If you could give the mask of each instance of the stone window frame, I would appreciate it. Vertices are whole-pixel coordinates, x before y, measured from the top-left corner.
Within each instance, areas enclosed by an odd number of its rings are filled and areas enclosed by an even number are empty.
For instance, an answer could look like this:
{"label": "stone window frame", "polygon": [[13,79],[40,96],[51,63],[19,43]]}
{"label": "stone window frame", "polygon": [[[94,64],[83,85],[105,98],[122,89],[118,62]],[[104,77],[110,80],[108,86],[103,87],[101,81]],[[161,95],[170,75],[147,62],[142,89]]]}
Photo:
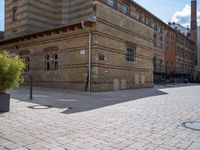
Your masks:
{"label": "stone window frame", "polygon": [[157,47],[158,43],[157,42],[157,35],[158,34],[154,33],[153,38],[153,46],[156,47]]}
{"label": "stone window frame", "polygon": [[13,7],[12,10],[12,22],[16,21],[17,19],[17,7]]}
{"label": "stone window frame", "polygon": [[17,54],[21,59],[24,63],[25,65],[24,73],[29,72],[31,69],[31,54],[29,50],[21,50],[23,51],[19,51]]}
{"label": "stone window frame", "polygon": [[106,3],[111,7],[116,8],[117,6],[117,1],[115,0],[106,0]]}
{"label": "stone window frame", "polygon": [[30,61],[30,57],[28,56],[26,56],[24,60],[25,66],[25,70],[23,71],[28,72],[30,71],[30,63],[31,65]]}
{"label": "stone window frame", "polygon": [[142,13],[141,14],[141,19],[142,23],[145,23],[146,19],[145,15]]}
{"label": "stone window frame", "polygon": [[51,71],[58,71],[59,67],[59,63],[58,54],[57,53],[49,54],[49,53],[45,55],[44,68],[46,72]]}
{"label": "stone window frame", "polygon": [[[107,2],[112,0],[103,0],[103,3],[106,4],[111,7],[132,18],[142,23],[147,26],[153,28],[156,32],[157,30],[157,23],[160,22],[159,20],[155,19],[148,15],[144,12],[142,12],[138,9],[136,7],[136,10],[134,11],[128,1],[124,0],[121,2],[116,1],[118,0],[113,0],[115,1],[115,5],[113,8],[113,4],[109,4],[109,2]],[[127,12],[124,12],[122,9],[123,6],[127,6],[125,7],[128,8]],[[163,27],[163,29],[160,30],[161,35],[162,34],[164,33],[164,29],[166,27]],[[147,17],[148,21],[146,23],[146,19]],[[131,13],[132,12],[134,13]]]}
{"label": "stone window frame", "polygon": [[[120,10],[123,14],[128,15],[130,14],[130,9],[128,5],[124,3],[122,3],[120,7]],[[126,7],[126,12],[125,10]]]}
{"label": "stone window frame", "polygon": [[154,20],[151,20],[151,28],[155,29],[155,24]]}
{"label": "stone window frame", "polygon": [[52,69],[53,71],[57,71],[59,67],[58,65],[59,59],[58,58],[58,54],[56,53],[55,52],[52,56]]}
{"label": "stone window frame", "polygon": [[45,71],[50,71],[51,68],[50,63],[50,56],[51,55],[47,54],[45,56]]}
{"label": "stone window frame", "polygon": [[141,21],[141,13],[138,11],[136,11],[135,14],[135,19],[139,21]]}
{"label": "stone window frame", "polygon": [[151,22],[148,16],[147,18],[146,16],[145,23],[147,26],[150,26]]}
{"label": "stone window frame", "polygon": [[127,62],[131,62],[136,63],[136,44],[128,42],[126,44],[126,48],[125,59]]}

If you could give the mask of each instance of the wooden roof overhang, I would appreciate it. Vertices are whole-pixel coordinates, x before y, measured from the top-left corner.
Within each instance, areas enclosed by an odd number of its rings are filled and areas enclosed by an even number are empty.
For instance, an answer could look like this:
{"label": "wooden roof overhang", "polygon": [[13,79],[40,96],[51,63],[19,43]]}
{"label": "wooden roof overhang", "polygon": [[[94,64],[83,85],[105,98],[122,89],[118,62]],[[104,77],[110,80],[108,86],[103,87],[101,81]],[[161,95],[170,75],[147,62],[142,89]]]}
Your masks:
{"label": "wooden roof overhang", "polygon": [[[78,28],[78,29],[82,29],[82,27],[81,23],[77,23],[75,24],[65,25],[54,28],[51,28],[51,29],[39,32],[32,33],[17,37],[8,39],[0,40],[0,46],[13,43],[16,43],[20,41],[23,41],[32,39],[45,36],[45,35],[49,36],[53,34],[53,33],[58,34],[62,32],[73,31]],[[92,27],[94,22],[88,21],[84,22],[84,24],[86,27]]]}

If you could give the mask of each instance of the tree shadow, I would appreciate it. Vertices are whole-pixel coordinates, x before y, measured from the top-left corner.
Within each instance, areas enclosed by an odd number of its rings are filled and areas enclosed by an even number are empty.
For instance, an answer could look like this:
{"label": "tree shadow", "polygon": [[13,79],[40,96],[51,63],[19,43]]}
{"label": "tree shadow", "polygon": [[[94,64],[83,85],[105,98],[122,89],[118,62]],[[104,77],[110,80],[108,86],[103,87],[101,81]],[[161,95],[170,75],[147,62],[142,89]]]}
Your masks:
{"label": "tree shadow", "polygon": [[156,96],[167,94],[167,93],[161,91],[157,88],[140,89],[130,90],[121,91],[99,92],[92,92],[92,93],[77,91],[73,91],[65,89],[54,89],[50,88],[34,87],[33,90],[33,100],[29,100],[29,87],[27,87],[23,86],[18,89],[14,89],[9,92],[11,94],[11,98],[19,100],[19,101],[23,101],[39,105],[46,105],[51,106],[56,108],[65,109],[62,113],[66,114],[82,112],[109,106],[125,102],[136,100],[138,100],[142,98]]}

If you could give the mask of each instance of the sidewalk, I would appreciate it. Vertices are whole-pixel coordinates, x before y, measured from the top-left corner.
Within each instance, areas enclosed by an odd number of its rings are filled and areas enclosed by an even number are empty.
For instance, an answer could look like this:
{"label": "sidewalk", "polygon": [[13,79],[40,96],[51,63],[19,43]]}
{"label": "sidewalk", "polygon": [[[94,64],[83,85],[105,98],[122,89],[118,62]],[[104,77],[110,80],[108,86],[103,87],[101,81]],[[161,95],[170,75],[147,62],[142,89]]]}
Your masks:
{"label": "sidewalk", "polygon": [[[90,93],[53,89],[35,88],[34,93],[34,101],[28,101],[27,88],[22,88],[11,91],[12,95],[11,112],[9,113],[0,114],[0,150],[47,150],[45,149],[57,150],[128,150],[200,150],[200,132],[188,129],[182,126],[182,122],[200,120],[200,85],[192,85],[190,86],[183,86],[171,88],[167,88],[157,89],[159,88],[113,92]],[[37,110],[28,108],[28,106],[32,106],[39,103],[42,104],[48,104],[54,106],[54,108]],[[66,109],[70,106],[71,110]]]}

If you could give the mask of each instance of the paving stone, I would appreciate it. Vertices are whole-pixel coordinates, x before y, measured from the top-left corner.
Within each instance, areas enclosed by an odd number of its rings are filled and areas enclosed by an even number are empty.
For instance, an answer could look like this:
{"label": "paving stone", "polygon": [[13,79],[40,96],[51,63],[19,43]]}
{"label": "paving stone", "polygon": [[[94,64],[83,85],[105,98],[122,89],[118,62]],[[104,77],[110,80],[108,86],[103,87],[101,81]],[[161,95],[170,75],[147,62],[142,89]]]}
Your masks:
{"label": "paving stone", "polygon": [[12,150],[30,150],[24,147],[20,147]]}
{"label": "paving stone", "polygon": [[194,143],[187,149],[190,150],[199,150],[200,148],[200,144],[198,143]]}
{"label": "paving stone", "polygon": [[[16,89],[20,92],[11,93],[13,98],[11,101],[11,112],[0,115],[0,150],[8,149],[15,150],[63,150],[121,150],[196,150],[200,149],[200,137],[199,132],[184,128],[182,122],[200,120],[200,98],[200,85],[191,85],[189,86],[182,85],[172,88],[156,87],[153,89],[147,89],[113,92],[88,93],[54,89],[35,88],[35,94],[40,95],[49,95],[49,99],[37,99],[31,102],[26,99],[28,90],[24,88]],[[56,105],[53,109],[39,110],[29,109],[28,107],[42,102],[47,104]],[[57,99],[80,99],[80,107],[71,102],[57,102]],[[77,108],[77,112],[66,113],[64,111],[68,105],[72,105]],[[85,109],[88,103],[84,99],[96,106],[93,109]],[[114,105],[107,105],[109,99],[113,99],[113,104]],[[99,103],[104,105],[99,108]],[[114,100],[117,99],[117,104]],[[81,110],[83,107],[85,110]]]}

